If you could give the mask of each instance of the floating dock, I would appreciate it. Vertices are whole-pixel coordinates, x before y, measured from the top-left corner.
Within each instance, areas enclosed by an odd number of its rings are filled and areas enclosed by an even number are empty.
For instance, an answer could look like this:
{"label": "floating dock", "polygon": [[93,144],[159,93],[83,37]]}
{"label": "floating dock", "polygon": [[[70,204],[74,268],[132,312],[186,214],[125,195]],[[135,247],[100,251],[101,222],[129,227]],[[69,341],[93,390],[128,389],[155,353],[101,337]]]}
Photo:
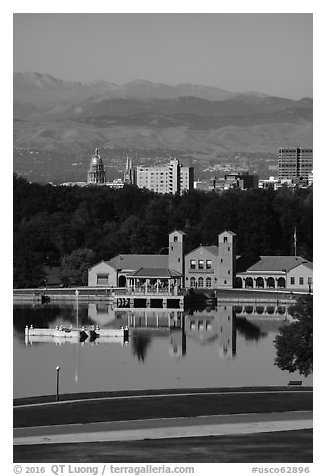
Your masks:
{"label": "floating dock", "polygon": [[88,328],[85,327],[77,328],[57,326],[53,329],[45,328],[35,328],[32,326],[25,326],[25,341],[26,345],[31,344],[34,342],[53,342],[58,343],[69,342],[73,343],[84,342],[118,342],[125,343],[129,341],[129,327],[122,327],[119,329],[100,329],[99,326],[92,326]]}

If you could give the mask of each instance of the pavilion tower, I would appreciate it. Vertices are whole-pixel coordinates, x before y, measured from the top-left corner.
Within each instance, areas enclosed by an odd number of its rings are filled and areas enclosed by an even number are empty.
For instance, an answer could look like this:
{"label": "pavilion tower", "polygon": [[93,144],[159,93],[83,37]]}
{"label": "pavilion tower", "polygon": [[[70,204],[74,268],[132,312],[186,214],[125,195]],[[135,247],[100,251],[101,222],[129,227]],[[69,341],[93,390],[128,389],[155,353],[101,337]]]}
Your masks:
{"label": "pavilion tower", "polygon": [[169,234],[169,246],[168,265],[169,269],[176,271],[183,276],[182,281],[184,280],[184,236],[186,235],[184,232],[175,230],[175,231]]}
{"label": "pavilion tower", "polygon": [[234,287],[234,283],[236,268],[235,264],[236,260],[236,234],[231,231],[224,230],[224,232],[219,234],[218,239],[218,282],[217,284],[219,288],[226,288],[231,289]]}

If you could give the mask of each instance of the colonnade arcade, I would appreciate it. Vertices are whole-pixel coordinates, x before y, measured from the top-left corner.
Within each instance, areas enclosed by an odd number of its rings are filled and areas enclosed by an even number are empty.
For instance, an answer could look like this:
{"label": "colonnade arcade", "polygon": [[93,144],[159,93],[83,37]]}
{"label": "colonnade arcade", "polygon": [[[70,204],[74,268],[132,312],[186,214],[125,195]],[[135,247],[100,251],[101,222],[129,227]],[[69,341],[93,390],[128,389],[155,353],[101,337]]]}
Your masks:
{"label": "colonnade arcade", "polygon": [[283,276],[257,276],[251,275],[253,276],[247,275],[249,276],[237,276],[235,279],[235,287],[238,288],[265,289],[263,288],[270,289],[286,289],[286,278]]}
{"label": "colonnade arcade", "polygon": [[171,277],[163,277],[159,278],[147,277],[138,277],[126,276],[127,284],[127,288],[136,293],[138,292],[148,294],[177,294],[179,289],[181,285],[181,278]]}

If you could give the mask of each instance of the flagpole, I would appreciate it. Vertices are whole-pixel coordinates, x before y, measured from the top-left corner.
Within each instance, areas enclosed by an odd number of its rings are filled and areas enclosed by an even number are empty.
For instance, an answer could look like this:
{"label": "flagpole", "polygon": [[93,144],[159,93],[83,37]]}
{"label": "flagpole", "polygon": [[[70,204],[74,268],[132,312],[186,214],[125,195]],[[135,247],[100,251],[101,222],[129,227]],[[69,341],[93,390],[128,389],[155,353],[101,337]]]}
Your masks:
{"label": "flagpole", "polygon": [[297,254],[297,239],[296,228],[295,226],[294,233],[294,255],[296,258]]}

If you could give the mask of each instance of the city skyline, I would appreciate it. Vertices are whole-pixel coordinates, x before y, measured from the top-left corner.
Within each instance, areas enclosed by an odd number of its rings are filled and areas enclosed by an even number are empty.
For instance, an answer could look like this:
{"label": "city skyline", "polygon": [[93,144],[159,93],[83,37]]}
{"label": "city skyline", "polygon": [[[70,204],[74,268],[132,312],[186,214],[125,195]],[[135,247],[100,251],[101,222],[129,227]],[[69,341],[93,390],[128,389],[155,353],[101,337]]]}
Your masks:
{"label": "city skyline", "polygon": [[61,13],[14,13],[14,29],[13,56],[14,72],[34,72],[47,73],[64,80],[84,82],[98,80],[122,84],[138,79],[169,84],[191,83],[214,86],[231,91],[241,92],[256,91],[270,95],[299,99],[303,97],[312,97],[312,39],[312,14],[302,13],[104,13]]}

